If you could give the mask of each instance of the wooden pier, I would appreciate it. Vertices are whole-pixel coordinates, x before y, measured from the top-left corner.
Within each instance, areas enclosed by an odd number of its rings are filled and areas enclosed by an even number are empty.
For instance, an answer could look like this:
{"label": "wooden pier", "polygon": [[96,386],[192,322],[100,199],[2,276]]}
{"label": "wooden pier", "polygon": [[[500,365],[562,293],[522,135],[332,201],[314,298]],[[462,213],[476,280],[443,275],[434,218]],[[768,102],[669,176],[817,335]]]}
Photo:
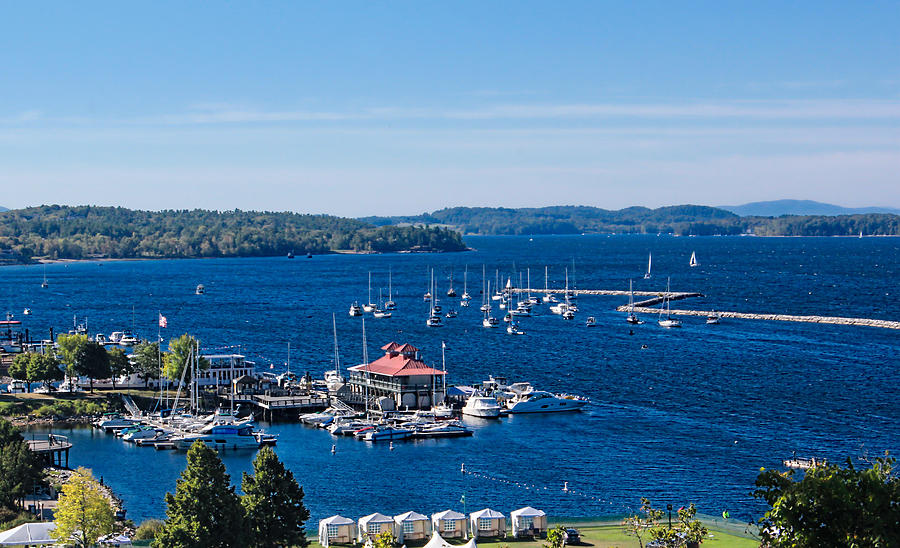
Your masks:
{"label": "wooden pier", "polygon": [[[685,310],[671,309],[669,315],[709,317],[717,314],[721,318],[732,318],[758,320],[781,321],[828,324],[874,327],[900,330],[900,321],[895,321],[861,318],[818,316],[809,316],[778,314],[765,314],[719,311]],[[635,306],[634,312],[645,314],[659,314],[661,309]],[[619,312],[627,312],[630,308],[626,305],[616,307]]]}
{"label": "wooden pier", "polygon": [[315,411],[327,409],[330,405],[330,401],[328,397],[323,397],[306,395],[302,396],[297,395],[288,396],[253,395],[249,402],[262,409],[264,417],[268,414],[269,419],[272,419],[274,415],[294,411]]}
{"label": "wooden pier", "polygon": [[67,437],[54,434],[48,434],[46,438],[26,440],[30,450],[36,453],[44,459],[47,465],[62,468],[68,468],[68,461],[69,451],[74,445],[68,441]]}

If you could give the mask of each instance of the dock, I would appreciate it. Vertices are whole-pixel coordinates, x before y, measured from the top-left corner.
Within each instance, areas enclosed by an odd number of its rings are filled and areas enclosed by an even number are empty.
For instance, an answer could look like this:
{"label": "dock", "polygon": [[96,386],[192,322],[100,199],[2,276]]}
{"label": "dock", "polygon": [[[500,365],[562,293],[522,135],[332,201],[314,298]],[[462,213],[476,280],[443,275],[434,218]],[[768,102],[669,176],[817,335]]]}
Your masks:
{"label": "dock", "polygon": [[[579,289],[569,289],[570,294],[581,295],[612,296],[629,296],[633,292],[626,290]],[[554,294],[565,294],[566,289],[545,289],[511,288],[511,291],[515,293]],[[698,292],[670,292],[668,294],[670,300],[680,300],[695,297],[703,297],[704,295]],[[635,290],[632,294],[636,296],[649,297],[660,299],[656,302],[661,302],[666,294],[666,291],[639,291]]]}
{"label": "dock", "polygon": [[[671,315],[686,316],[698,316],[705,317],[717,315],[721,318],[729,318],[759,320],[796,322],[843,325],[873,327],[900,330],[900,321],[896,321],[862,318],[838,317],[811,315],[807,316],[799,315],[775,314],[746,313],[721,311],[685,310],[672,309],[667,313]],[[634,312],[645,314],[659,314],[661,309],[635,306]],[[621,312],[626,312],[630,309],[626,304],[616,308]]]}
{"label": "dock", "polygon": [[64,468],[68,468],[68,462],[69,452],[73,445],[66,436],[52,434],[48,434],[45,438],[25,440],[29,449],[42,457],[49,466]]}
{"label": "dock", "polygon": [[248,402],[263,410],[263,415],[268,414],[269,419],[272,419],[275,414],[280,414],[285,412],[302,411],[318,411],[326,409],[330,406],[330,401],[328,397],[324,397],[312,395],[294,395],[282,396],[260,395],[252,395]]}

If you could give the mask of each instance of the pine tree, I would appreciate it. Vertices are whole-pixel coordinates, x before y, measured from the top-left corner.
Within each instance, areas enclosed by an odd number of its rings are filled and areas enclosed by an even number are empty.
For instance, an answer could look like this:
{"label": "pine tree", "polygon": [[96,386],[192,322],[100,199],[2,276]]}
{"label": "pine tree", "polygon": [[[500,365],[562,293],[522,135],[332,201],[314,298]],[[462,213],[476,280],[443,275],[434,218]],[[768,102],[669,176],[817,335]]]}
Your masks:
{"label": "pine tree", "polygon": [[271,448],[266,447],[260,450],[253,463],[254,475],[243,473],[242,490],[245,494],[242,498],[242,504],[246,512],[247,523],[252,539],[252,545],[260,547],[297,546],[304,548],[309,544],[305,531],[305,523],[309,518],[309,512],[303,503],[304,493],[302,488],[295,479],[292,472],[286,468]]}
{"label": "pine tree", "polygon": [[101,536],[111,533],[114,525],[114,515],[110,501],[104,496],[90,470],[79,467],[63,486],[58,505],[54,514],[56,527],[50,534],[61,543],[71,542],[73,538],[83,547],[93,546]]}
{"label": "pine tree", "polygon": [[186,468],[177,481],[175,494],[166,493],[167,516],[164,526],[152,545],[161,548],[217,548],[244,547],[248,545],[243,508],[222,462],[215,451],[198,440],[188,451]]}

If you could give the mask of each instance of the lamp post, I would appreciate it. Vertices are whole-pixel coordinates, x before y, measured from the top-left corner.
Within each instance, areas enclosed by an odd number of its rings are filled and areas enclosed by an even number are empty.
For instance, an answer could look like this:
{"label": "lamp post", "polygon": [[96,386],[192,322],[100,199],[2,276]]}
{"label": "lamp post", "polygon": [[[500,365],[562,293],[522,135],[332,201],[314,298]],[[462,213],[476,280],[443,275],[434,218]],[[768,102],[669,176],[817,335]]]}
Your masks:
{"label": "lamp post", "polygon": [[669,529],[673,528],[672,527],[672,517],[671,513],[673,508],[671,503],[667,504],[668,515]]}

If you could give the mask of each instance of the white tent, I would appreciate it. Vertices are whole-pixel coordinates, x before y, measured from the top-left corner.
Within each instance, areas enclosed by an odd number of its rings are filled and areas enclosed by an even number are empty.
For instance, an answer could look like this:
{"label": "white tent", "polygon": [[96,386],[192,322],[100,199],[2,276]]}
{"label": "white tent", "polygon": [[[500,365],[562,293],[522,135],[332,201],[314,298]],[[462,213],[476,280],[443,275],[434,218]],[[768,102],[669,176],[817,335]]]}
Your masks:
{"label": "white tent", "polygon": [[505,536],[506,530],[506,520],[504,514],[488,508],[486,508],[470,514],[470,520],[473,538],[482,536],[489,537],[500,537]]}
{"label": "white tent", "polygon": [[395,527],[395,536],[398,542],[402,543],[408,540],[421,540],[427,538],[430,521],[428,517],[413,511],[410,511],[394,517]]}
{"label": "white tent", "polygon": [[373,539],[379,534],[387,531],[391,531],[394,523],[393,518],[384,515],[379,513],[375,513],[363,517],[358,520],[358,537],[360,542],[364,542],[366,538]]}
{"label": "white tent", "polygon": [[444,511],[432,514],[432,529],[445,537],[467,538],[466,521],[466,515],[449,509]]}
{"label": "white tent", "polygon": [[0,546],[28,546],[51,545],[56,544],[56,540],[50,536],[51,531],[55,530],[56,524],[52,522],[36,522],[32,523],[26,523],[12,529],[0,532]]}
{"label": "white tent", "polygon": [[427,544],[422,548],[455,548],[455,547],[442,538],[439,533],[435,531]]}
{"label": "white tent", "polygon": [[348,544],[352,543],[356,537],[356,522],[348,518],[338,515],[336,515],[319,521],[319,542],[321,546],[326,547],[333,543]]}
{"label": "white tent", "polygon": [[513,536],[536,536],[546,531],[547,526],[546,513],[529,506],[511,512],[510,517],[512,524],[512,532]]}

